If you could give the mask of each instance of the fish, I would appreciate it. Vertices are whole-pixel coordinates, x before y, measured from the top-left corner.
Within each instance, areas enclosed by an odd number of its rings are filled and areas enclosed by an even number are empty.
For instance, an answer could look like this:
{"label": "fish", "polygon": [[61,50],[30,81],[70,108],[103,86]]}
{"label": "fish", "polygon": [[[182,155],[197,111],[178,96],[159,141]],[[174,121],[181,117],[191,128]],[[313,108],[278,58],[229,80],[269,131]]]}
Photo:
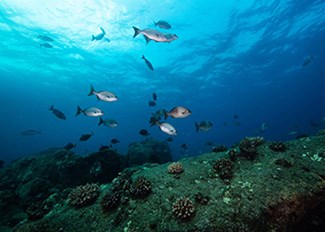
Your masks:
{"label": "fish", "polygon": [[188,149],[187,144],[186,145],[185,143],[181,145],[181,147],[182,149],[187,150]]}
{"label": "fish", "polygon": [[236,114],[234,114],[233,117],[234,119],[238,119],[240,117]]}
{"label": "fish", "polygon": [[144,136],[148,136],[151,134],[145,129],[141,129],[139,132],[140,135]]}
{"label": "fish", "polygon": [[140,30],[140,29],[133,26],[134,31],[134,35],[133,38],[140,34],[143,34],[147,44],[152,40],[156,42],[168,42],[168,43],[178,39],[178,36],[175,34],[163,34],[163,33],[153,29],[149,29]]}
{"label": "fish", "polygon": [[44,43],[39,45],[41,46],[40,47],[52,48],[54,47],[50,44],[48,43]]}
{"label": "fish", "polygon": [[312,56],[308,56],[306,57],[305,57],[301,66],[304,67],[305,67],[311,63],[311,61],[315,58]]}
{"label": "fish", "polygon": [[157,101],[157,95],[154,91],[154,93],[152,93],[153,100],[156,101]]}
{"label": "fish", "polygon": [[120,142],[120,141],[115,138],[113,138],[112,140],[111,138],[111,143],[114,144],[116,144]]}
{"label": "fish", "polygon": [[154,22],[155,26],[157,26],[163,29],[171,29],[171,25],[167,22],[163,20],[159,20],[158,22]]}
{"label": "fish", "polygon": [[213,141],[208,141],[204,144],[207,146],[212,146],[214,144]]}
{"label": "fish", "polygon": [[155,101],[149,101],[148,104],[151,108],[152,107],[156,106],[156,105]]}
{"label": "fish", "polygon": [[168,112],[166,111],[164,111],[164,116],[165,120],[170,116],[174,118],[184,118],[190,115],[191,113],[192,112],[188,109],[184,107],[180,106],[176,107],[175,107]]}
{"label": "fish", "polygon": [[156,113],[153,114],[152,112],[149,122],[151,127],[152,126],[156,125],[156,123],[160,121],[164,115],[164,110],[160,109],[161,110],[157,110]]}
{"label": "fish", "polygon": [[40,35],[37,37],[44,41],[50,42],[54,41],[51,37],[42,35]]}
{"label": "fish", "polygon": [[88,96],[95,95],[96,95],[98,100],[100,100],[108,102],[113,102],[118,100],[117,96],[113,93],[108,91],[98,91],[97,93],[94,88],[92,84],[90,90],[90,91],[88,95]]}
{"label": "fish", "polygon": [[173,140],[173,138],[171,137],[169,137],[165,140],[168,142],[172,142]]}
{"label": "fish", "polygon": [[199,123],[195,122],[196,132],[199,132],[201,130],[206,132],[211,129],[211,127],[214,125],[209,121],[204,120],[206,121],[202,121]]}
{"label": "fish", "polygon": [[37,129],[28,129],[23,131],[22,130],[21,135],[26,136],[31,136],[35,135],[42,134],[42,131]]}
{"label": "fish", "polygon": [[161,131],[162,131],[170,135],[175,135],[175,136],[177,135],[177,131],[176,130],[171,124],[163,122],[164,123],[160,123],[158,122],[155,124],[158,125]]}
{"label": "fish", "polygon": [[309,120],[309,125],[312,127],[319,127],[319,123],[316,122],[312,120],[310,122]]}
{"label": "fish", "polygon": [[268,127],[266,123],[267,122],[263,122],[260,127],[259,129],[259,133],[263,133],[267,128],[268,130]]}
{"label": "fish", "polygon": [[92,35],[92,41],[96,40],[100,40],[104,37],[106,33],[102,27],[100,27],[100,30],[103,32],[97,35],[96,36]]}
{"label": "fish", "polygon": [[69,150],[70,150],[75,147],[76,147],[76,144],[74,144],[70,142],[65,146],[64,145],[64,149]]}
{"label": "fish", "polygon": [[94,135],[93,131],[92,133],[88,134],[82,134],[79,139],[81,141],[86,141],[92,137],[92,135]]}
{"label": "fish", "polygon": [[296,135],[300,132],[297,131],[292,131],[288,132],[288,135],[292,135],[290,136]]}
{"label": "fish", "polygon": [[63,114],[65,113],[63,113],[59,110],[54,108],[54,105],[50,105],[52,106],[49,108],[50,112],[51,110],[53,114],[60,119],[65,120],[66,120],[66,116]]}
{"label": "fish", "polygon": [[148,68],[153,71],[154,69],[150,61],[146,59],[144,55],[142,55],[142,60],[143,58]]}
{"label": "fish", "polygon": [[109,146],[105,145],[101,145],[99,149],[99,151],[102,151],[112,148],[112,147],[111,143]]}
{"label": "fish", "polygon": [[103,111],[100,109],[95,107],[91,107],[83,110],[83,108],[82,110],[78,104],[77,109],[77,111],[75,116],[77,116],[81,114],[82,112],[85,116],[94,117],[98,117],[104,115]]}
{"label": "fish", "polygon": [[100,116],[100,121],[98,125],[99,126],[103,124],[103,125],[113,128],[118,126],[118,122],[116,120],[112,119],[107,119],[103,120]]}

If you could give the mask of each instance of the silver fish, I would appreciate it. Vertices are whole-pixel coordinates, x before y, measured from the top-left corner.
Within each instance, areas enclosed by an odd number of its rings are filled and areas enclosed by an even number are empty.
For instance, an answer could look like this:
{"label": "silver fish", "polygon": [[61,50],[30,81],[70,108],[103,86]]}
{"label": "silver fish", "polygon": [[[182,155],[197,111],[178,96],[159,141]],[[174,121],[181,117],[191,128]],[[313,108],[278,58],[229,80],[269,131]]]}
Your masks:
{"label": "silver fish", "polygon": [[156,42],[171,42],[178,39],[178,36],[175,34],[163,34],[163,33],[153,29],[147,29],[141,30],[133,26],[133,28],[135,32],[133,37],[134,39],[137,35],[142,34],[144,35],[147,44],[152,40]]}
{"label": "silver fish", "polygon": [[98,108],[94,107],[91,107],[83,110],[78,104],[77,109],[77,111],[76,116],[80,115],[82,113],[87,116],[91,117],[95,117],[102,116],[104,114],[102,110]]}
{"label": "silver fish", "polygon": [[95,91],[94,87],[91,84],[91,88],[89,93],[88,96],[95,95],[97,96],[97,98],[103,101],[110,102],[116,101],[118,100],[117,96],[113,93],[108,91]]}
{"label": "silver fish", "polygon": [[157,123],[158,127],[159,125],[160,130],[170,135],[175,135],[176,137],[177,133],[176,130],[171,124],[167,123]]}
{"label": "silver fish", "polygon": [[102,27],[100,27],[100,28],[102,32],[103,33],[101,33],[97,35],[96,36],[92,35],[92,41],[96,40],[100,40],[104,37],[106,33]]}
{"label": "silver fish", "polygon": [[209,130],[210,130],[213,125],[210,121],[206,121],[206,120],[204,121],[199,122],[201,123],[196,123],[195,121],[196,132],[199,132],[199,130],[205,131],[205,132]]}
{"label": "silver fish", "polygon": [[164,111],[164,115],[166,120],[168,116],[170,116],[174,118],[184,118],[190,115],[191,113],[192,112],[188,109],[184,107],[181,106],[175,107],[168,112],[165,109]]}
{"label": "silver fish", "polygon": [[162,20],[157,21],[159,22],[154,22],[155,26],[157,26],[163,29],[171,29],[171,25],[167,22]]}

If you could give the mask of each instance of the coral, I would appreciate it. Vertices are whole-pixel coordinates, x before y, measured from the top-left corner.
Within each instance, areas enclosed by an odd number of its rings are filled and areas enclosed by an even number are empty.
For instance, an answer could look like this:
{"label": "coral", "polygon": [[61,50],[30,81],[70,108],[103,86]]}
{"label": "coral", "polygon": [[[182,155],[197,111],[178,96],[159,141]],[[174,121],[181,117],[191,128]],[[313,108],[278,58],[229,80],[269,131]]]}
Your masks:
{"label": "coral", "polygon": [[234,162],[237,160],[238,154],[237,150],[233,149],[230,150],[226,153],[229,155],[229,159]]}
{"label": "coral", "polygon": [[282,152],[286,151],[286,145],[282,142],[274,142],[270,144],[269,147],[270,149],[276,152]]}
{"label": "coral", "polygon": [[246,137],[240,142],[239,146],[241,153],[240,151],[240,155],[248,160],[253,160],[256,158],[257,154],[257,146],[258,146],[264,143],[264,138],[260,137]]}
{"label": "coral", "polygon": [[221,160],[217,160],[213,166],[214,170],[218,173],[219,177],[227,183],[232,179],[233,175],[233,163],[231,160],[225,159],[219,159]]}
{"label": "coral", "polygon": [[109,192],[102,198],[101,205],[104,211],[110,211],[115,209],[119,206],[121,199],[121,195],[118,193],[113,193]]}
{"label": "coral", "polygon": [[183,168],[182,164],[179,162],[173,162],[175,163],[170,163],[172,164],[168,165],[167,169],[168,173],[173,174],[179,174],[183,172],[184,171]]}
{"label": "coral", "polygon": [[195,201],[200,204],[203,205],[207,205],[209,200],[209,197],[207,196],[203,196],[202,193],[198,192],[199,193],[195,194]]}
{"label": "coral", "polygon": [[45,202],[41,201],[31,204],[27,209],[26,212],[28,216],[29,220],[36,220],[40,219],[46,214],[49,212],[51,207],[46,204]]}
{"label": "coral", "polygon": [[81,186],[79,186],[72,190],[68,197],[69,199],[70,204],[76,207],[82,207],[88,205],[89,205],[95,202],[99,194],[99,187],[98,185],[93,183],[94,184],[88,184]]}
{"label": "coral", "polygon": [[144,198],[148,196],[151,192],[151,182],[144,177],[142,176],[140,176],[131,186],[131,195],[137,198]]}
{"label": "coral", "polygon": [[217,146],[216,146],[212,148],[212,152],[216,152],[215,153],[227,151],[227,147],[224,145],[219,145]]}
{"label": "coral", "polygon": [[172,211],[175,216],[182,221],[191,219],[195,214],[195,208],[193,202],[188,198],[182,199],[184,198],[180,198],[175,201],[172,206]]}

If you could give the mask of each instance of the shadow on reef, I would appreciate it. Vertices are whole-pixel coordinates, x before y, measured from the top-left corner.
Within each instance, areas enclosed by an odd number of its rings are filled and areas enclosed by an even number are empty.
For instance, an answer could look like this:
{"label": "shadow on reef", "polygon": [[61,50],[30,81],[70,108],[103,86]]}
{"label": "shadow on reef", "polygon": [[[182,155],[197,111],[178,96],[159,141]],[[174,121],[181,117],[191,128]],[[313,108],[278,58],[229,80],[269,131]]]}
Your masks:
{"label": "shadow on reef", "polygon": [[[102,184],[111,182],[125,168],[143,162],[155,162],[160,163],[167,162],[171,160],[170,150],[167,143],[153,140],[147,140],[142,142],[132,144],[129,149],[127,156],[118,154],[116,150],[111,149],[107,149],[96,152],[84,157],[77,155],[70,151],[63,149],[50,149],[42,152],[34,156],[24,158],[13,161],[11,165],[1,170],[0,177],[0,213],[1,217],[0,224],[11,227],[15,226],[19,222],[27,218],[30,220],[36,220],[41,218],[51,210],[56,201],[67,198],[71,188],[90,183]],[[148,156],[140,157],[148,151]]]}

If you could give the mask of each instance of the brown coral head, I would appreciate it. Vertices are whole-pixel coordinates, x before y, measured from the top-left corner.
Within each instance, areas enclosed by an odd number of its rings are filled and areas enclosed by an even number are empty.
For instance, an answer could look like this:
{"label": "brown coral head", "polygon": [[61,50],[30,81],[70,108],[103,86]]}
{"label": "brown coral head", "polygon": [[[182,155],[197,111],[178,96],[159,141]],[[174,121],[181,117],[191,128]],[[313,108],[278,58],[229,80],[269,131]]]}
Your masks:
{"label": "brown coral head", "polygon": [[69,201],[70,204],[76,207],[82,207],[88,205],[89,205],[95,202],[99,194],[99,187],[98,185],[93,183],[94,184],[87,184],[82,186],[78,186],[74,189],[72,191],[69,195],[68,197]]}
{"label": "brown coral head", "polygon": [[188,198],[179,198],[173,203],[172,207],[172,211],[173,213],[178,219],[183,221],[191,219],[195,214],[195,207],[192,201]]}
{"label": "brown coral head", "polygon": [[151,192],[151,182],[144,177],[142,176],[141,176],[132,184],[131,189],[131,193],[134,197],[139,198],[144,198],[148,196]]}
{"label": "brown coral head", "polygon": [[170,163],[172,164],[168,165],[167,169],[168,173],[173,174],[179,174],[183,172],[184,170],[182,164],[179,162],[173,162],[175,163]]}

